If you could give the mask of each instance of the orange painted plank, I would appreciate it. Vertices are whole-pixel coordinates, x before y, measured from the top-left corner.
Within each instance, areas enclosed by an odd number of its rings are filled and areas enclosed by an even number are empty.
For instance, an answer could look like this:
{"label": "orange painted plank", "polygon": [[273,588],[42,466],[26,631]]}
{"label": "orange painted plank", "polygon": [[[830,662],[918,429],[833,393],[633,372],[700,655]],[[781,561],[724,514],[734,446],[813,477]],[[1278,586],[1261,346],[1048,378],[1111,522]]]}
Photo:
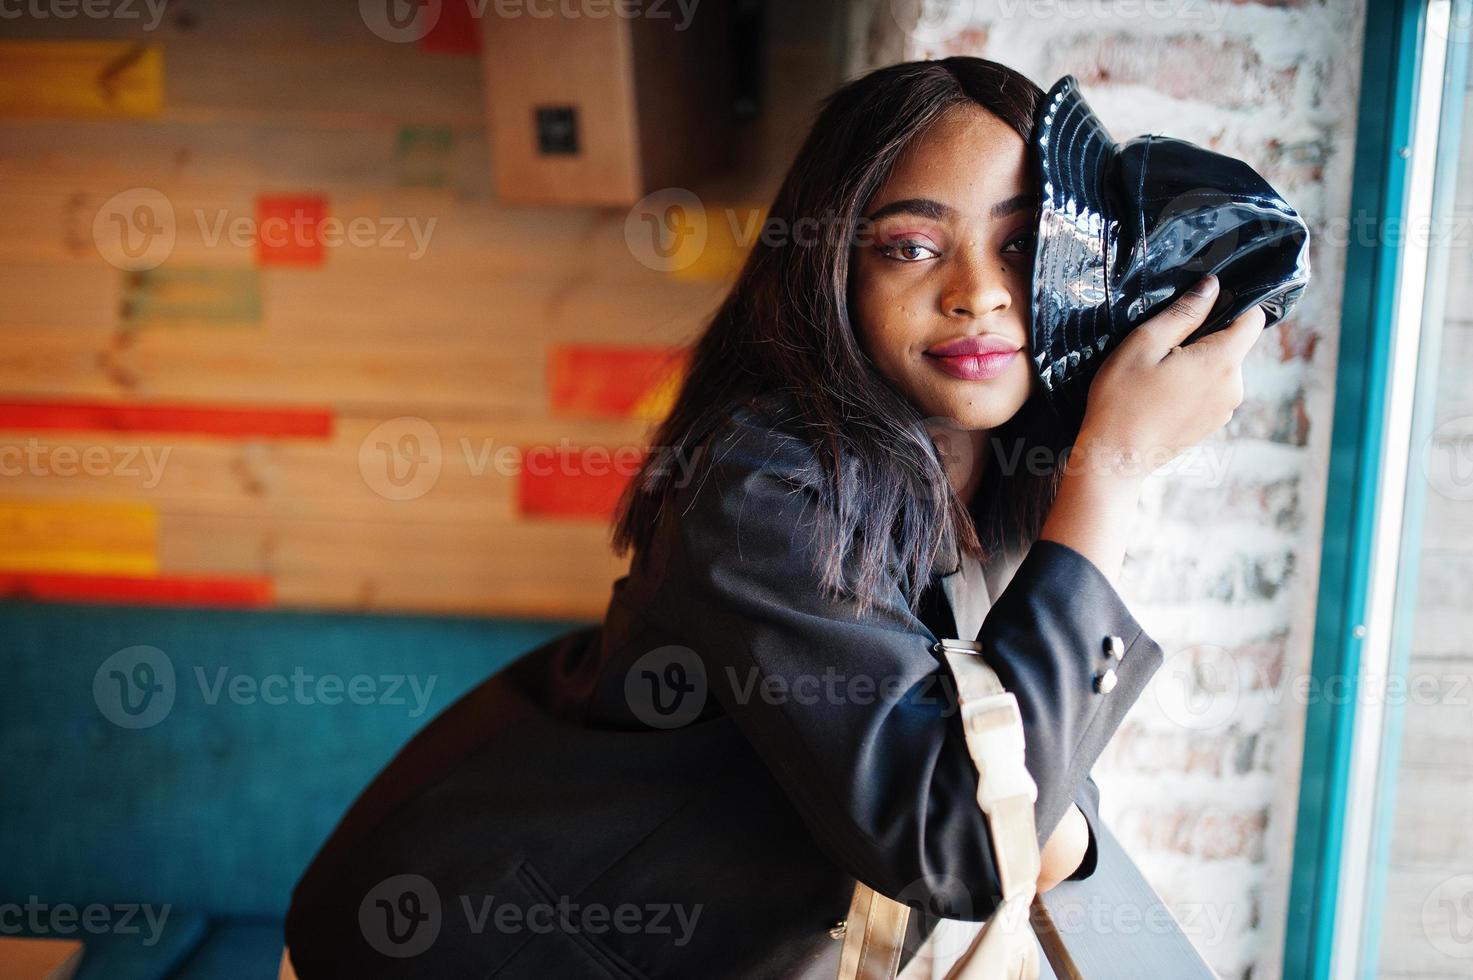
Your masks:
{"label": "orange painted plank", "polygon": [[551,446],[522,449],[522,467],[518,476],[517,495],[518,510],[521,516],[610,520],[624,490],[643,458],[643,452],[631,448],[581,447],[553,450]]}
{"label": "orange painted plank", "polygon": [[257,230],[256,252],[258,265],[320,266],[324,259],[324,246],[321,228],[327,209],[325,198],[313,195],[260,195],[256,202]]}
{"label": "orange painted plank", "polygon": [[564,345],[551,348],[548,360],[548,385],[552,409],[556,414],[583,417],[660,419],[668,412],[685,371],[687,355],[684,349],[590,345]]}
{"label": "orange painted plank", "polygon": [[157,516],[154,509],[146,504],[91,501],[0,500],[0,568],[8,572],[150,576],[157,573]]}
{"label": "orange painted plank", "polygon": [[84,952],[82,942],[50,938],[29,938],[6,936],[0,938],[0,980],[33,980],[38,977],[47,980],[69,980],[75,975]]}
{"label": "orange painted plank", "polygon": [[334,418],[332,408],[307,406],[268,408],[181,403],[134,404],[99,401],[58,400],[10,400],[0,402],[0,429],[31,431],[127,431],[181,433],[228,437],[296,437],[331,438]]}
{"label": "orange painted plank", "polygon": [[273,601],[274,591],[270,579],[249,577],[237,578],[169,576],[145,577],[69,574],[45,574],[0,572],[0,597],[63,602],[69,601],[123,603],[151,605],[257,607],[269,606]]}

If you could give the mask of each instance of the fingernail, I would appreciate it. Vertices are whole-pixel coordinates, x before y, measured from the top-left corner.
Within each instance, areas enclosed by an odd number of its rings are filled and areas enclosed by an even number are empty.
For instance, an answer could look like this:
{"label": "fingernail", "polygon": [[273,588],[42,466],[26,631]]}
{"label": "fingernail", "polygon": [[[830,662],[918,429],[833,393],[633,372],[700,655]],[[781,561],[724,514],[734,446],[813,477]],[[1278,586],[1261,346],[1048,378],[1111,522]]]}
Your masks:
{"label": "fingernail", "polygon": [[1189,295],[1196,296],[1205,296],[1212,290],[1216,282],[1216,277],[1213,275],[1208,275],[1201,280],[1189,290]]}

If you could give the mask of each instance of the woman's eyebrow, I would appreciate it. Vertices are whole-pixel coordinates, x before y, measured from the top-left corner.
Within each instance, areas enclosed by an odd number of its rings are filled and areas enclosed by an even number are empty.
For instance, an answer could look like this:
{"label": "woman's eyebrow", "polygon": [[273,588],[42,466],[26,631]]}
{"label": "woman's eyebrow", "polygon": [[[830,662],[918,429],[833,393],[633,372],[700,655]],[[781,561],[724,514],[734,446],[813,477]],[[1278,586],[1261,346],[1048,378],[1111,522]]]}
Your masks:
{"label": "woman's eyebrow", "polygon": [[1000,219],[1025,208],[1036,207],[1041,199],[1039,194],[1031,192],[1024,192],[993,205],[988,213],[991,219]]}
{"label": "woman's eyebrow", "polygon": [[933,199],[925,198],[908,198],[891,202],[879,208],[868,216],[868,220],[873,222],[894,214],[906,213],[933,220],[948,220],[956,217],[956,211],[949,206]]}
{"label": "woman's eyebrow", "polygon": [[[948,205],[930,198],[907,198],[891,202],[879,208],[866,217],[872,222],[894,214],[910,214],[933,220],[949,220],[957,218],[957,212]],[[992,205],[989,211],[989,218],[994,220],[1004,218],[1018,211],[1037,206],[1040,199],[1038,193],[1024,192]]]}

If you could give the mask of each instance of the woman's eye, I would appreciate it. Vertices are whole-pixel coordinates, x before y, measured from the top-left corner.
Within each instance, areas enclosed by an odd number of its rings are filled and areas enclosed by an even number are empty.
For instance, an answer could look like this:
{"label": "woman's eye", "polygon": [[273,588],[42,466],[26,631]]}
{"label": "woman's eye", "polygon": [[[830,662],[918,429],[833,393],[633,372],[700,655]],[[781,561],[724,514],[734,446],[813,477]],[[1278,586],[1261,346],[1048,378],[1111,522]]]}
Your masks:
{"label": "woman's eye", "polygon": [[939,257],[939,252],[931,246],[923,242],[912,240],[899,240],[879,246],[879,251],[886,257],[902,262],[917,262],[929,258]]}
{"label": "woman's eye", "polygon": [[1006,254],[1024,254],[1033,252],[1035,237],[1035,231],[1030,229],[1007,242],[1002,251]]}

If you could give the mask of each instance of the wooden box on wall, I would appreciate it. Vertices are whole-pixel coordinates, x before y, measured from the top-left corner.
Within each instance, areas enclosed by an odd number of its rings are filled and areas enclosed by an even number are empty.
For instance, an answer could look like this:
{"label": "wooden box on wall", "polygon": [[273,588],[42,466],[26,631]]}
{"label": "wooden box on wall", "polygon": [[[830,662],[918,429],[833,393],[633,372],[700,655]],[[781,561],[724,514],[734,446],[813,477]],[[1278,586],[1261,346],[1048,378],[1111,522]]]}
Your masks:
{"label": "wooden box on wall", "polygon": [[[498,4],[488,4],[482,24],[489,135],[497,198],[504,203],[625,207],[661,187],[688,187],[693,180],[721,169],[732,158],[733,118],[728,52],[731,17],[724,2],[705,0],[687,18],[680,4],[599,4],[600,17],[579,8],[580,16],[566,16],[552,3],[536,17],[519,5],[516,16],[498,15]],[[617,12],[634,7],[634,17]]]}

